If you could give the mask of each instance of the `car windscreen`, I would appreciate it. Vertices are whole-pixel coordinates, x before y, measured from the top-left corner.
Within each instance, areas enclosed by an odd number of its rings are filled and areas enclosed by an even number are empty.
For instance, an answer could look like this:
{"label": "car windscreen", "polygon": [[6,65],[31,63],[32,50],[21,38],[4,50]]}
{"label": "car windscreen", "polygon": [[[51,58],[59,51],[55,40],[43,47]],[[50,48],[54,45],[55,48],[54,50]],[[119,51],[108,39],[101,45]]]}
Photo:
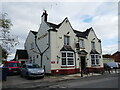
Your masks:
{"label": "car windscreen", "polygon": [[35,64],[33,65],[28,65],[27,68],[40,68],[39,65]]}
{"label": "car windscreen", "polygon": [[20,66],[19,63],[8,63],[8,66],[11,67],[19,67]]}

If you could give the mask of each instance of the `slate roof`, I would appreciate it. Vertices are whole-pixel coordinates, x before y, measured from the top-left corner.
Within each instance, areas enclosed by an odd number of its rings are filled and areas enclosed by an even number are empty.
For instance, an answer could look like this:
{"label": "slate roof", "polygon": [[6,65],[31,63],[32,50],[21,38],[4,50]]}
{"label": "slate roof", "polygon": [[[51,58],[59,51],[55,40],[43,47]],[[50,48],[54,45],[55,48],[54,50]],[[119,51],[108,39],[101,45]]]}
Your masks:
{"label": "slate roof", "polygon": [[85,55],[87,55],[89,53],[84,50],[82,50],[78,52],[78,54]]}
{"label": "slate roof", "polygon": [[[89,34],[92,29],[93,31],[93,28],[91,26],[90,28],[83,32],[76,30],[75,30],[72,28],[77,37],[81,37],[87,39],[87,37]],[[50,22],[46,22],[46,23],[48,26],[54,28],[50,30],[55,31],[57,31],[56,28],[59,28],[63,22],[67,19],[67,17],[59,24],[58,25]],[[102,41],[98,39],[100,43]],[[71,27],[72,27],[72,26],[71,25]]]}
{"label": "slate roof", "polygon": [[94,49],[92,49],[90,53],[91,54],[100,54]]}
{"label": "slate roof", "polygon": [[79,37],[86,38],[87,40],[87,36],[88,36],[91,29],[92,28],[87,29],[86,31],[82,32],[75,30],[74,29],[74,33],[76,33],[76,36]]}
{"label": "slate roof", "polygon": [[55,28],[53,29],[58,28],[59,28],[61,24],[61,23],[57,25],[58,24],[49,23],[51,22],[45,22],[49,25],[48,26]]}
{"label": "slate roof", "polygon": [[30,31],[35,35],[39,32],[34,31]]}
{"label": "slate roof", "polygon": [[28,55],[27,50],[17,50],[16,52],[15,59],[17,55],[18,57],[18,59],[28,59]]}
{"label": "slate roof", "polygon": [[114,55],[120,55],[120,51],[118,51],[113,54]]}

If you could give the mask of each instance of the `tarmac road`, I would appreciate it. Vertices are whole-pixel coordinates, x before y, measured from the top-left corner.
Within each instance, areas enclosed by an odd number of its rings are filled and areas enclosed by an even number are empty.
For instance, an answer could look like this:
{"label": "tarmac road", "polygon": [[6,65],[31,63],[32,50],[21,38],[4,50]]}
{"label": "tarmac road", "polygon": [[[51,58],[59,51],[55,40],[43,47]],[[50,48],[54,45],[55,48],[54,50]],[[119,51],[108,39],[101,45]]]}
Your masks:
{"label": "tarmac road", "polygon": [[109,76],[105,76],[91,77],[82,79],[78,79],[67,81],[61,82],[55,85],[50,86],[47,88],[118,88],[118,75],[107,75]]}
{"label": "tarmac road", "polygon": [[[54,88],[118,88],[118,73],[109,74],[107,73],[108,74],[98,75],[100,74],[96,75],[95,74],[87,77],[80,77],[80,74],[67,75],[61,76],[46,76],[46,77],[42,79],[31,80],[27,80],[24,78],[19,77],[21,76],[10,76],[8,77],[6,82],[3,82],[2,87],[3,85],[3,88],[15,88],[15,90],[18,88],[27,88],[37,90],[45,89]],[[119,75],[120,77],[120,72]],[[10,89],[12,90],[14,89]]]}

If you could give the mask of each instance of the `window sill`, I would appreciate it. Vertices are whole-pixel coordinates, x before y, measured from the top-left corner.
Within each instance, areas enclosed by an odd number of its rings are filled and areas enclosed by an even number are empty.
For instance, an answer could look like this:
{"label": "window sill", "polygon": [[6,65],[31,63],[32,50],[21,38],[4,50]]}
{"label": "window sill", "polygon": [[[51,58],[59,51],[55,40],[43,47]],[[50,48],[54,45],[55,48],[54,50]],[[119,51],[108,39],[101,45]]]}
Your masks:
{"label": "window sill", "polygon": [[72,68],[76,66],[74,66],[61,66],[61,68]]}

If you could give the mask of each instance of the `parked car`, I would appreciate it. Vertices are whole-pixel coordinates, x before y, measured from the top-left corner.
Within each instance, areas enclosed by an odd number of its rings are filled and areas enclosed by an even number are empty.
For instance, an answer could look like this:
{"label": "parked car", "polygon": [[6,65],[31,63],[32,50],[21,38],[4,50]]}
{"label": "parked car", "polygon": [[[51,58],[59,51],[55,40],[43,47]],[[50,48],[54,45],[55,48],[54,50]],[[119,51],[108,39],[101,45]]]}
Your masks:
{"label": "parked car", "polygon": [[8,75],[11,75],[20,74],[20,63],[17,61],[6,61],[4,64],[4,66],[8,68]]}
{"label": "parked car", "polygon": [[21,77],[23,77],[23,76],[27,78],[36,77],[42,77],[43,78],[45,74],[44,69],[40,68],[41,67],[37,64],[26,64],[26,63],[22,65],[20,72]]}
{"label": "parked car", "polygon": [[111,69],[117,69],[118,67],[118,63],[114,62],[110,62],[106,63],[107,67]]}

